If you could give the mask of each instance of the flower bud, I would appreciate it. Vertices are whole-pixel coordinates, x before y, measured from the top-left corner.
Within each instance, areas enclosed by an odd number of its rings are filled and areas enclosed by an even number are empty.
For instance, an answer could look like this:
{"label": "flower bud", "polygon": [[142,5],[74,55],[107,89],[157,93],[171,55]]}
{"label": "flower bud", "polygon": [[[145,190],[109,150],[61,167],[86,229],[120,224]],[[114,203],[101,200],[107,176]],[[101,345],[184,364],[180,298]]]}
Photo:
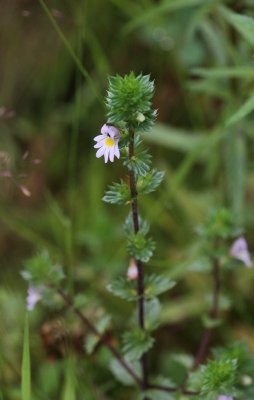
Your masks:
{"label": "flower bud", "polygon": [[131,258],[127,273],[127,276],[128,280],[137,280],[138,276],[138,270],[135,260],[132,258]]}

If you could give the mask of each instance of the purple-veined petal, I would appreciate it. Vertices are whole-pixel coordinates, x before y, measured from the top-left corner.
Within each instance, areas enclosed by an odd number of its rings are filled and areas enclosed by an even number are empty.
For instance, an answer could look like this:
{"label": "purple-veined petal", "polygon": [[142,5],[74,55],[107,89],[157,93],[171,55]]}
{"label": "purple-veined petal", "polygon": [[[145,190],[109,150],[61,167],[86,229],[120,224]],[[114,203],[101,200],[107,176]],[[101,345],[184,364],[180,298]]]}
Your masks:
{"label": "purple-veined petal", "polygon": [[103,146],[104,146],[104,141],[99,141],[101,142],[97,142],[94,146],[94,148],[99,148]]}
{"label": "purple-veined petal", "polygon": [[109,158],[112,163],[114,160],[114,153],[115,155],[114,148],[116,146],[112,146],[110,149],[109,154]]}
{"label": "purple-veined petal", "polygon": [[104,135],[99,135],[95,137],[94,140],[98,142],[98,141],[103,140],[104,140],[106,136]]}
{"label": "purple-veined petal", "polygon": [[106,149],[105,146],[103,146],[100,148],[99,149],[96,153],[96,157],[99,158],[104,154]]}
{"label": "purple-veined petal", "polygon": [[110,149],[111,148],[105,147],[104,158],[106,164],[108,161],[109,153]]}
{"label": "purple-veined petal", "polygon": [[101,129],[101,133],[105,135],[108,133],[108,125],[106,124],[104,124]]}
{"label": "purple-veined petal", "polygon": [[117,143],[114,147],[114,152],[115,156],[119,159],[120,157],[120,153]]}

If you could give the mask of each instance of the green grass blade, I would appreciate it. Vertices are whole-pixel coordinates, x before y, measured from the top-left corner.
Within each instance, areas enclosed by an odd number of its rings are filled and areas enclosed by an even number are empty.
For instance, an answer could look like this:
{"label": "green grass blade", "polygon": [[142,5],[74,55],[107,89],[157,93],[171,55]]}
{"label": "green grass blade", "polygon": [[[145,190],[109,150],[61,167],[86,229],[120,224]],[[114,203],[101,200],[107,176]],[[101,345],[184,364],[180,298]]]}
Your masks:
{"label": "green grass blade", "polygon": [[241,225],[243,221],[245,201],[245,193],[246,171],[246,166],[247,162],[246,155],[246,137],[244,133],[238,125],[231,131],[229,131],[225,139],[225,171],[226,179],[227,197],[236,221]]}
{"label": "green grass blade", "polygon": [[[169,1],[165,0],[156,6],[149,7],[147,10],[143,10],[138,16],[134,18],[127,24],[125,26],[122,32],[124,34],[128,34],[134,30],[141,27],[155,19],[156,17],[160,17],[167,13],[177,11],[182,9],[191,7],[200,6],[206,4],[204,0],[177,0]],[[206,0],[208,4],[213,2],[209,1],[211,0]]]}
{"label": "green grass blade", "polygon": [[21,378],[21,384],[22,400],[30,400],[31,398],[31,377],[30,358],[29,337],[29,322],[28,313],[26,314],[24,330],[23,351],[22,363]]}
{"label": "green grass blade", "polygon": [[82,63],[69,42],[65,36],[61,29],[52,15],[44,0],[39,0],[42,7],[58,35],[65,46],[76,65],[83,76],[86,79],[99,101],[104,105],[104,102],[96,85],[95,85],[93,80],[88,72],[84,67]]}
{"label": "green grass blade", "polygon": [[63,391],[62,396],[62,400],[75,400],[76,398],[76,393],[75,395],[76,389],[76,384],[75,369],[76,365],[75,360],[73,357],[69,357],[66,361],[65,366],[65,379]]}
{"label": "green grass blade", "polygon": [[232,12],[225,7],[220,7],[220,11],[223,16],[229,24],[233,26],[242,36],[247,41],[253,46],[254,44],[254,19],[248,16]]}
{"label": "green grass blade", "polygon": [[196,68],[191,71],[193,75],[197,75],[201,77],[218,79],[223,78],[240,78],[244,79],[253,78],[254,76],[254,71],[253,67],[241,66],[239,67],[232,67],[212,68],[208,69],[202,68]]}
{"label": "green grass blade", "polygon": [[145,132],[147,133],[142,134],[142,138],[150,142],[158,145],[162,145],[164,147],[187,153],[191,151],[197,147],[206,137],[204,133],[198,132],[192,132],[174,127],[165,125],[160,123],[157,123],[150,132]]}
{"label": "green grass blade", "polygon": [[238,111],[233,114],[226,122],[227,127],[228,126],[237,122],[238,122],[244,118],[254,110],[254,95],[252,95],[252,96],[248,98],[238,110]]}

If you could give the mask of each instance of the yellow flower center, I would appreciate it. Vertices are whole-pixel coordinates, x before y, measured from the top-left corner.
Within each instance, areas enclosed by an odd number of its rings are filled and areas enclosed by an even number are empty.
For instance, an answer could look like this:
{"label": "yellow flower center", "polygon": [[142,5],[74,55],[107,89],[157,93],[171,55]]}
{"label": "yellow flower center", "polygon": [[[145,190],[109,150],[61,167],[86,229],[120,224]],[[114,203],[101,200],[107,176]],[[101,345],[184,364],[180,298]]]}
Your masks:
{"label": "yellow flower center", "polygon": [[114,146],[114,140],[113,139],[108,137],[108,138],[105,139],[105,142],[106,146],[110,147]]}

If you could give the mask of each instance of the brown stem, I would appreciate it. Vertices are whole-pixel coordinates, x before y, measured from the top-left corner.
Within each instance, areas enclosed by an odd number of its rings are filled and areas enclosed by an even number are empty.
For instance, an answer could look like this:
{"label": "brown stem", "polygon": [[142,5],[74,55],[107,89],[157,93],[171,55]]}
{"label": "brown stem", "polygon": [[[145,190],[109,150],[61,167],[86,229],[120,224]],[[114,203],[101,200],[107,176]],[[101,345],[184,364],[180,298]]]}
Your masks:
{"label": "brown stem", "polygon": [[57,289],[59,294],[65,302],[66,304],[72,308],[74,312],[81,321],[92,333],[98,337],[101,343],[106,346],[121,365],[129,374],[134,380],[138,385],[142,386],[142,381],[140,378],[132,369],[126,362],[116,348],[113,346],[111,344],[105,336],[101,335],[97,329],[89,320],[74,304],[70,297],[64,293],[61,289]]}
{"label": "brown stem", "polygon": [[[139,324],[141,329],[145,330],[144,304],[144,273],[142,261],[138,260],[135,260],[137,265],[138,273],[137,285],[138,299],[138,312]],[[131,169],[129,172],[129,181],[131,197],[132,218],[133,222],[134,232],[136,235],[139,231],[138,206],[137,196],[138,196],[135,176],[133,171]],[[141,359],[142,374],[143,378],[142,385],[144,391],[148,386],[148,368],[147,355],[144,353]],[[134,132],[130,130],[129,155],[130,160],[134,155]]]}
{"label": "brown stem", "polygon": [[[126,362],[116,348],[108,341],[106,337],[99,333],[97,329],[90,321],[74,304],[71,298],[61,289],[57,289],[58,294],[59,294],[67,305],[72,308],[73,311],[83,324],[95,335],[96,335],[102,344],[109,349],[112,354],[137,384],[143,388],[143,383],[142,379],[138,376]],[[166,392],[174,392],[181,391],[181,393],[188,395],[197,395],[198,393],[184,389],[165,386],[163,385],[150,384],[148,383],[145,389],[154,389]]]}
{"label": "brown stem", "polygon": [[[219,262],[217,257],[213,258],[212,273],[213,285],[212,302],[212,306],[211,310],[209,314],[211,319],[216,320],[219,310],[219,304],[220,282],[220,267]],[[204,332],[199,345],[194,361],[192,369],[195,370],[204,360],[208,350],[209,344],[210,344],[213,332],[214,327],[208,327]]]}

